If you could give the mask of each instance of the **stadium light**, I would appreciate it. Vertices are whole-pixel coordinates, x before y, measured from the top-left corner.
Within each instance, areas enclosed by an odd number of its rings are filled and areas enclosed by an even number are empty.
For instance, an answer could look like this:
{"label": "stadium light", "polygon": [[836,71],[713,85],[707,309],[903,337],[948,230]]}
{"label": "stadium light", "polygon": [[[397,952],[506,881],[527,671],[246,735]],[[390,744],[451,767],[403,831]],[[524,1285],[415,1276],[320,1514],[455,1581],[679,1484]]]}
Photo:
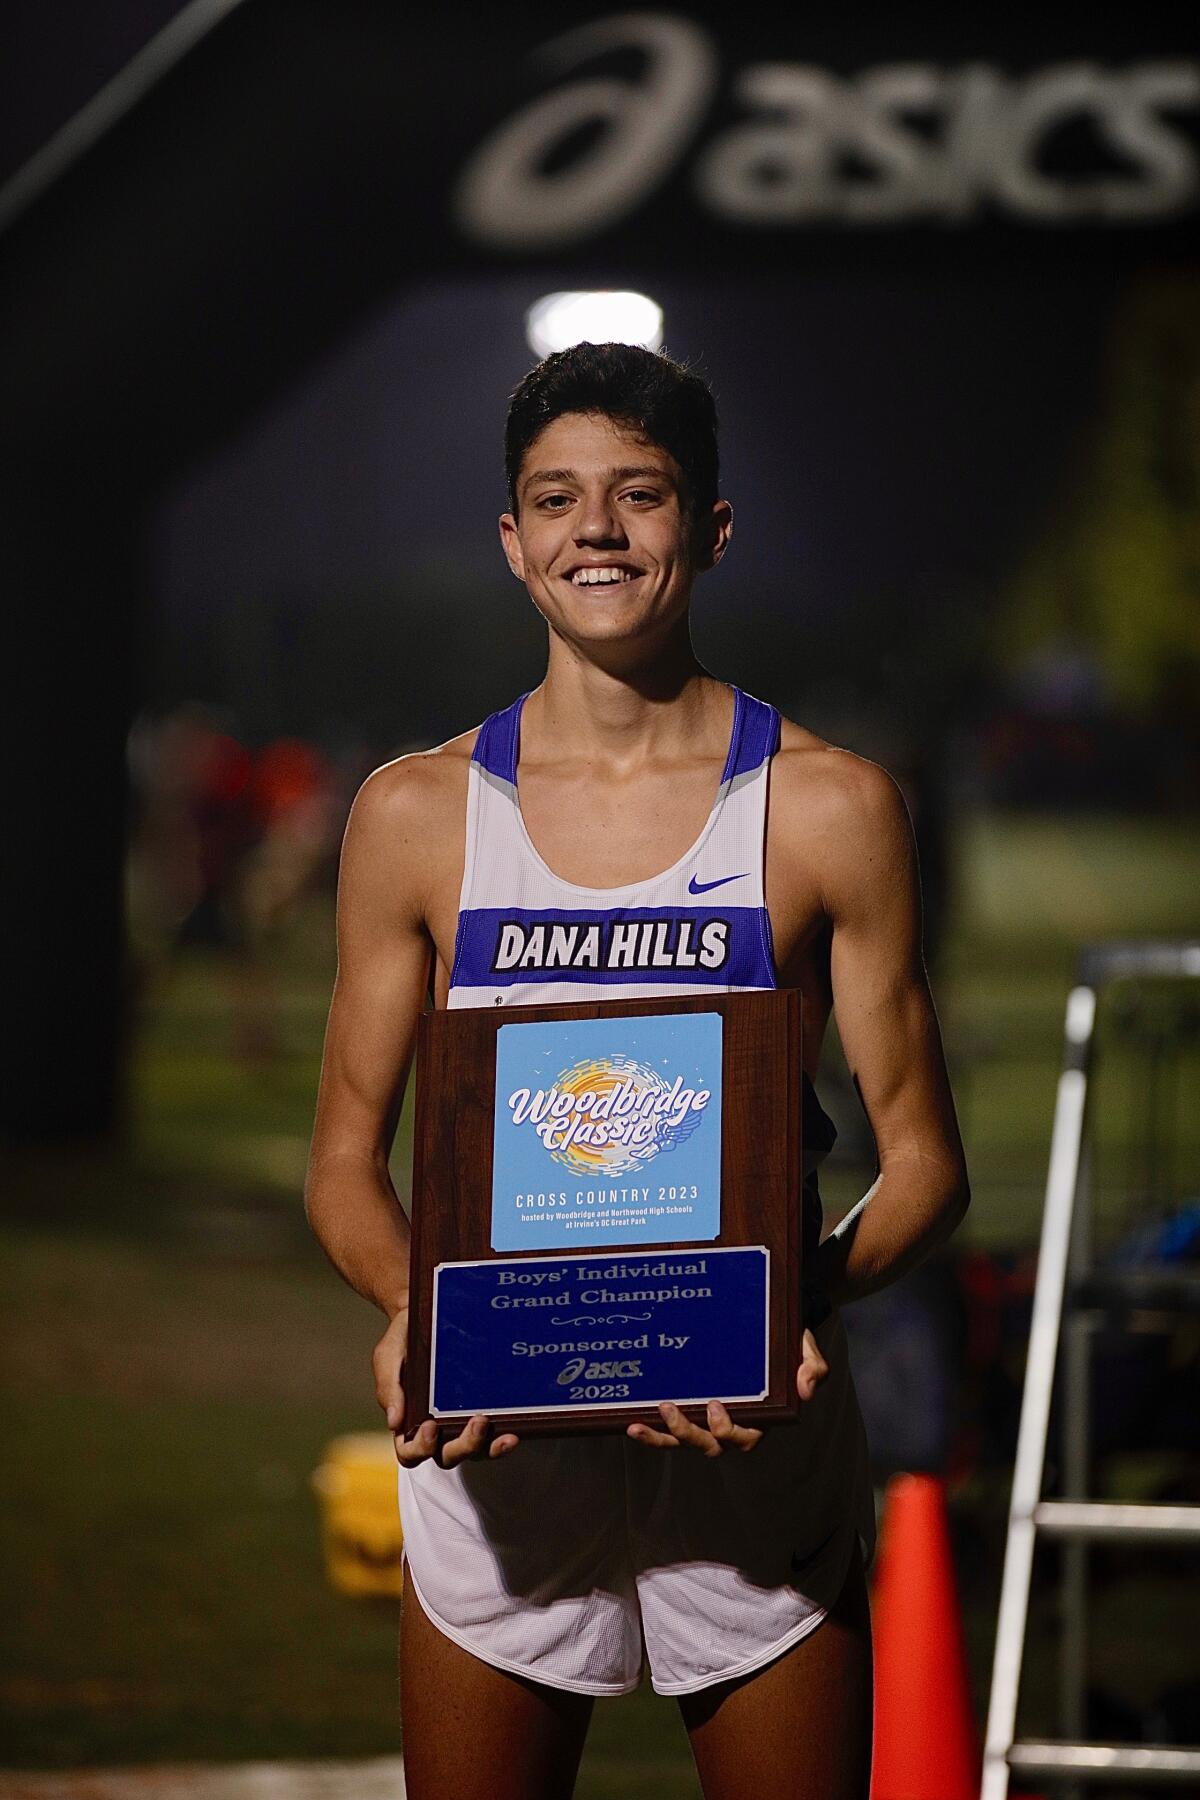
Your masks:
{"label": "stadium light", "polygon": [[636,344],[657,352],[663,344],[663,309],[647,296],[631,291],[613,291],[571,291],[551,293],[536,300],[526,313],[526,333],[529,346],[540,358],[582,342],[602,343],[613,342]]}

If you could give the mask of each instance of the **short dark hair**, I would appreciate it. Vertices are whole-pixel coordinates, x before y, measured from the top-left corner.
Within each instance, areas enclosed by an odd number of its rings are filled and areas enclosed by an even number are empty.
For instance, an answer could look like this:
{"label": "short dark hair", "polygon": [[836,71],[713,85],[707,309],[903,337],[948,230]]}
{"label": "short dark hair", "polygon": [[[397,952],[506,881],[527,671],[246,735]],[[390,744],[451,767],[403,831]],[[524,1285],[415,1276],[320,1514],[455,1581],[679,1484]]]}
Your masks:
{"label": "short dark hair", "polygon": [[525,376],[510,397],[505,433],[505,462],[511,511],[517,513],[517,483],[524,456],[537,437],[557,417],[570,413],[601,414],[632,426],[671,455],[682,472],[686,489],[685,500],[697,516],[709,510],[718,496],[717,416],[713,394],[701,376],[668,356],[633,345],[581,343],[546,357]]}

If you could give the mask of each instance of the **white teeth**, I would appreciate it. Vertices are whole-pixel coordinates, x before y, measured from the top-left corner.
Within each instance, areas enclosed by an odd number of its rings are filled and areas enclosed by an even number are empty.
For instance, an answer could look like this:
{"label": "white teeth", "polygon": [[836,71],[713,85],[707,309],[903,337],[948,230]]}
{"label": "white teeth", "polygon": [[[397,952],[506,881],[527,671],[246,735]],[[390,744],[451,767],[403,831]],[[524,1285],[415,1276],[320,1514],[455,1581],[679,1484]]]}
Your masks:
{"label": "white teeth", "polygon": [[613,585],[623,583],[633,579],[631,572],[613,567],[586,567],[576,571],[572,577],[573,585]]}

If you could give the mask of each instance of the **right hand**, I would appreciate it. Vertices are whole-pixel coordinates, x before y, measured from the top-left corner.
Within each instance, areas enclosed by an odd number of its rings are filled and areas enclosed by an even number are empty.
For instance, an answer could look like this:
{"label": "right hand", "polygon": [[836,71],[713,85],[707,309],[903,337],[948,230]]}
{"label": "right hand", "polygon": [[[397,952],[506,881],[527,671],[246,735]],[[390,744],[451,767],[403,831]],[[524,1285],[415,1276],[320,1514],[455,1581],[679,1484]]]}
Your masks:
{"label": "right hand", "polygon": [[492,1438],[490,1420],[484,1415],[474,1415],[458,1436],[442,1442],[437,1421],[426,1419],[409,1442],[403,1436],[405,1405],[403,1378],[407,1339],[408,1307],[403,1307],[394,1315],[372,1353],[377,1398],[393,1434],[397,1461],[403,1466],[411,1468],[433,1457],[445,1468],[465,1459],[498,1458],[515,1448],[519,1440],[512,1432]]}

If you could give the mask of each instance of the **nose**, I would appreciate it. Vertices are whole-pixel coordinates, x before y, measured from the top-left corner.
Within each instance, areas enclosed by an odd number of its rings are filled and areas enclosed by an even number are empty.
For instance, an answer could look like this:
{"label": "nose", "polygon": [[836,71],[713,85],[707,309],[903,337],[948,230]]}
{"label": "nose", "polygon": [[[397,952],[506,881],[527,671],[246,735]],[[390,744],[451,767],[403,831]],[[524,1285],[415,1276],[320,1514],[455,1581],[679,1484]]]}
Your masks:
{"label": "nose", "polygon": [[599,490],[585,494],[575,522],[575,542],[581,546],[616,548],[627,547],[628,540],[607,490]]}

